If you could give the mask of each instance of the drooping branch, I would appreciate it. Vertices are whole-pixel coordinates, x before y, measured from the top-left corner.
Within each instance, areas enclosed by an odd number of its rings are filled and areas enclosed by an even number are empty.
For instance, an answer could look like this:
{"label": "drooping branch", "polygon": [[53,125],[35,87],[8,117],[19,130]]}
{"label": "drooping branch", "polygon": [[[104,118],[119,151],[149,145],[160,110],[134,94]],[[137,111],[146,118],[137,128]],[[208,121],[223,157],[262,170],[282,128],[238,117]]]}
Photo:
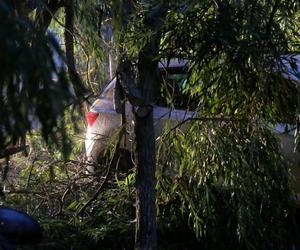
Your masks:
{"label": "drooping branch", "polygon": [[88,92],[86,88],[84,86],[82,82],[81,78],[76,69],[76,66],[74,54],[74,25],[75,13],[74,0],[66,0],[65,3],[65,30],[64,34],[65,38],[65,42],[66,58],[69,76],[75,92],[75,94],[79,101],[80,101],[84,100]]}
{"label": "drooping branch", "polygon": [[48,3],[47,5],[43,5],[40,7],[34,6],[32,2],[31,4],[31,8],[33,8],[37,7],[36,15],[35,17],[34,24],[37,29],[43,32],[46,32],[51,22],[52,18],[59,9],[59,8],[63,7],[64,3],[64,1],[56,0],[51,0],[53,1],[48,1]]}
{"label": "drooping branch", "polygon": [[170,130],[166,133],[167,135],[169,134],[173,131],[182,126],[186,123],[190,122],[190,121],[207,122],[215,122],[222,123],[239,122],[244,121],[244,119],[240,119],[232,117],[197,117],[195,112],[195,116],[189,117],[177,123],[176,125],[169,129]]}

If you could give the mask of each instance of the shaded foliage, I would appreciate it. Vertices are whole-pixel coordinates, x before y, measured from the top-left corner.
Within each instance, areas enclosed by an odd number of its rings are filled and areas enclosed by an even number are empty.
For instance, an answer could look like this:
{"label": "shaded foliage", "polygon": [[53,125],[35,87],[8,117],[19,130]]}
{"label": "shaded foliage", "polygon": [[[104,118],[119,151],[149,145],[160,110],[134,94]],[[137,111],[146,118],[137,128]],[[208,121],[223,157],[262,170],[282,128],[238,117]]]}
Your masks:
{"label": "shaded foliage", "polygon": [[187,218],[198,236],[206,238],[208,246],[215,249],[222,242],[227,242],[226,247],[238,249],[284,249],[288,244],[288,228],[293,225],[289,225],[287,218],[290,206],[290,194],[288,182],[288,164],[280,154],[277,140],[272,133],[261,124],[228,122],[194,122],[188,132],[184,134],[180,131],[176,131],[172,136],[168,134],[162,138],[163,142],[159,149],[160,160],[158,164],[159,170],[158,201],[161,206],[161,216],[165,216],[164,212],[171,213],[163,207],[172,203],[176,207],[169,216],[182,216]]}
{"label": "shaded foliage", "polygon": [[[122,164],[118,164],[111,169],[111,176],[107,182],[98,199],[94,200],[82,213],[78,214],[81,208],[87,203],[104,181],[104,176],[109,166],[109,158],[103,162],[97,177],[86,173],[86,164],[83,159],[82,142],[81,137],[74,137],[72,142],[74,146],[71,154],[72,160],[62,161],[61,153],[41,142],[41,138],[37,136],[30,139],[33,150],[29,158],[19,157],[13,157],[7,179],[3,184],[5,188],[5,199],[1,198],[1,205],[18,208],[38,218],[44,231],[44,237],[38,247],[44,249],[68,249],[72,247],[82,249],[98,248],[105,249],[118,249],[122,244],[125,249],[133,244],[134,224],[135,213],[134,204],[133,174],[121,171]],[[117,234],[120,241],[114,240]]]}
{"label": "shaded foliage", "polygon": [[2,40],[1,39],[0,51],[2,66],[0,70],[1,115],[0,130],[0,147],[2,148],[15,141],[20,136],[24,136],[28,131],[41,126],[43,137],[47,140],[50,135],[60,137],[64,137],[64,119],[63,115],[66,107],[74,101],[73,95],[71,94],[64,70],[61,66],[56,63],[54,57],[59,60],[63,61],[62,53],[58,44],[54,37],[49,33],[45,34],[41,31],[35,28],[31,20],[20,15],[16,15],[15,10],[3,1],[0,5],[1,18],[0,29]]}
{"label": "shaded foliage", "polygon": [[[287,70],[283,63],[285,56],[299,51],[299,42],[295,42],[295,37],[299,37],[299,22],[296,17],[299,12],[299,3],[294,1],[204,1],[200,3],[193,2],[186,6],[184,13],[180,8],[169,14],[167,32],[162,45],[162,53],[172,57],[187,57],[191,62],[190,94],[196,94],[200,101],[199,106],[200,110],[204,112],[208,110],[213,113],[241,116],[250,115],[270,119],[284,120],[288,119],[292,120],[298,105],[298,91],[295,85],[282,77],[282,73]],[[291,16],[288,22],[286,16]],[[287,59],[291,64],[293,60]]]}
{"label": "shaded foliage", "polygon": [[[169,13],[160,56],[189,58],[190,62],[189,77],[185,91],[198,101],[198,121],[193,122],[187,132],[173,131],[162,137],[162,146],[159,146],[159,162],[159,190],[162,197],[162,206],[173,204],[178,209],[171,210],[176,218],[179,207],[183,217],[187,218],[198,236],[204,236],[208,248],[263,249],[288,249],[289,222],[288,217],[292,213],[290,209],[289,169],[287,161],[280,156],[278,142],[271,131],[272,124],[279,121],[295,122],[299,106],[299,88],[291,81],[282,76],[287,70],[283,62],[286,56],[299,50],[299,42],[295,42],[294,37],[299,37],[299,1],[205,1],[199,2],[191,1],[183,7],[179,4]],[[287,24],[286,15],[291,17]],[[223,246],[219,242],[227,242]],[[162,208],[162,217],[165,210]]]}
{"label": "shaded foliage", "polygon": [[[98,45],[101,41],[99,31],[104,16],[114,25],[114,32],[120,57],[124,56],[138,63],[138,55],[154,36],[161,35],[160,48],[154,59],[178,57],[189,59],[190,63],[184,93],[192,98],[198,112],[198,121],[189,122],[190,128],[185,132],[174,129],[165,133],[157,146],[157,191],[158,224],[162,236],[170,237],[170,242],[174,241],[172,232],[194,232],[199,241],[192,236],[188,238],[207,249],[288,249],[294,231],[289,184],[289,167],[280,154],[278,143],[271,130],[274,123],[280,121],[295,122],[295,113],[299,111],[298,95],[299,91],[292,81],[281,77],[287,70],[282,59],[299,51],[299,1],[169,1],[165,24],[162,28],[153,32],[147,22],[164,1],[77,1],[76,10],[78,28],[75,32],[82,48],[74,52],[86,51],[88,65],[90,55],[101,59],[103,55]],[[20,172],[20,179],[10,187],[11,193],[3,204],[16,204],[38,215],[49,235],[48,242],[42,247],[69,249],[71,243],[83,249],[112,244],[115,234],[121,235],[122,243],[133,242],[134,210],[134,172],[123,172],[114,167],[97,199],[92,201],[81,216],[77,213],[94,195],[107,176],[108,163],[102,163],[98,177],[88,175],[84,170],[86,163],[76,157],[82,144],[77,144],[73,149],[70,162],[64,162],[58,153],[45,147],[33,161],[26,163],[27,169]],[[34,114],[42,124],[44,138],[56,131],[64,132],[63,118],[57,123],[55,118],[62,117],[63,106],[71,100],[63,71],[56,67],[52,57],[53,51],[59,51],[58,45],[48,34],[44,35],[34,28],[29,20],[15,16],[8,7],[0,3],[1,13],[5,21],[0,23],[0,32],[5,39],[0,46],[0,54],[5,66],[0,69],[2,99],[0,144],[4,145],[31,129],[29,115]],[[170,245],[160,238],[160,245],[176,249],[175,245]],[[166,92],[168,105],[172,106],[172,97]],[[61,233],[71,235],[66,239],[61,239]],[[18,96],[26,97],[24,102],[19,101]],[[91,88],[98,89],[92,81]],[[90,74],[88,66],[85,74]]]}

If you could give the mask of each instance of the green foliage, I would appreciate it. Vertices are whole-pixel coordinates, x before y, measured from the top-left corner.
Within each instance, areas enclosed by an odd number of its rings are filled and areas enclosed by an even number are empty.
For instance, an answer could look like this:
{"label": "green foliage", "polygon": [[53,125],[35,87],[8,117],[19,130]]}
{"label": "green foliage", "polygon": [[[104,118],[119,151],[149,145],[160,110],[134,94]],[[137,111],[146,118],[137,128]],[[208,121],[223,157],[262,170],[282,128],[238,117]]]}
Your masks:
{"label": "green foliage", "polygon": [[[17,16],[12,8],[3,1],[0,5],[0,13],[1,17],[0,28],[0,35],[2,38],[0,48],[1,62],[2,66],[0,70],[0,103],[1,107],[0,114],[2,118],[0,122],[0,148],[2,149],[8,144],[15,141],[18,136],[22,136],[32,129],[40,124],[43,136],[47,141],[50,136],[65,138],[65,127],[63,114],[66,106],[74,101],[65,74],[64,69],[54,63],[54,53],[63,61],[61,52],[59,46],[55,40],[50,34],[46,34],[36,29],[30,19],[21,16]],[[64,145],[67,140],[63,140]]]}
{"label": "green foliage", "polygon": [[[96,176],[87,173],[86,169],[87,165],[84,161],[83,142],[81,134],[76,133],[72,138],[71,144],[73,145],[69,160],[65,161],[60,151],[44,143],[40,135],[36,134],[28,139],[31,149],[28,159],[17,154],[11,161],[7,179],[3,182],[5,186],[4,197],[1,201],[1,205],[17,208],[30,214],[38,219],[43,229],[43,239],[37,248],[46,249],[82,249],[92,249],[96,248],[107,249],[130,248],[133,243],[135,216],[134,200],[133,173],[120,170],[120,161],[111,166],[110,174],[98,197],[90,203],[80,215],[79,210],[91,199],[103,183],[111,161],[110,156],[100,164],[96,166],[98,171]],[[68,134],[73,134],[74,126],[68,128]],[[120,241],[114,240],[117,234]]]}
{"label": "green foliage", "polygon": [[[162,32],[161,28],[156,31],[154,31],[150,26],[149,20],[158,13],[163,5],[163,1],[138,1],[134,2],[114,1],[114,5],[112,6],[113,14],[114,28],[114,32],[119,50],[120,56],[135,59],[137,59],[139,53],[149,42],[153,36]],[[159,18],[153,26],[159,27],[159,22],[161,21]]]}
{"label": "green foliage", "polygon": [[[289,54],[299,51],[299,1],[189,1],[183,9],[180,4],[173,4],[166,19],[165,35],[162,41],[161,55],[168,58],[175,57],[188,58],[190,62],[189,77],[186,90],[199,103],[197,110],[200,117],[198,121],[192,122],[190,129],[183,133],[179,130],[168,132],[162,138],[158,151],[158,191],[158,208],[163,221],[168,218],[178,218],[180,210],[182,218],[187,219],[197,235],[206,240],[206,248],[211,249],[229,248],[236,249],[285,249],[288,237],[288,216],[290,212],[290,204],[289,173],[287,163],[280,155],[278,144],[268,125],[280,121],[295,122],[299,106],[299,89],[293,82],[282,77],[286,70],[282,60]],[[286,26],[286,16],[290,17]]]}
{"label": "green foliage", "polygon": [[[200,101],[199,108],[205,112],[210,111],[217,114],[227,114],[239,116],[250,115],[271,119],[287,119],[289,113],[294,115],[298,104],[297,95],[298,91],[294,84],[284,79],[281,75],[286,69],[282,63],[284,56],[299,51],[300,45],[294,38],[299,36],[299,21],[296,17],[299,12],[299,1],[204,1],[200,3],[192,1],[183,12],[180,8],[174,11],[170,11],[167,21],[167,31],[162,46],[162,51],[171,57],[187,57],[191,62],[191,69],[190,88],[192,93],[197,93]],[[287,15],[289,18],[289,25],[285,25]]]}
{"label": "green foliage", "polygon": [[115,70],[116,52],[116,44],[114,43],[112,38],[110,1],[100,1],[85,0],[83,1],[77,1],[76,6],[76,26],[77,28],[75,36],[77,40],[76,46],[77,50],[76,56],[78,59],[78,68],[89,89],[98,94],[105,83],[110,80],[110,74],[114,75],[114,72],[109,72]]}
{"label": "green foliage", "polygon": [[[158,145],[157,164],[157,202],[160,232],[186,229],[186,223],[193,229],[203,249],[286,249],[292,227],[288,222],[291,215],[290,205],[289,172],[287,164],[280,154],[277,141],[268,125],[279,121],[295,121],[294,113],[299,112],[298,90],[292,82],[281,77],[286,70],[282,62],[283,56],[299,52],[299,1],[233,1],[169,1],[167,15],[163,26],[160,52],[155,56],[165,58],[177,57],[190,59],[190,66],[184,92],[197,101],[198,120],[190,123],[190,128],[185,132],[175,129],[163,135]],[[43,249],[125,248],[128,242],[132,243],[135,214],[134,203],[134,173],[120,169],[117,165],[110,170],[110,158],[98,166],[98,176],[92,176],[86,173],[81,141],[70,141],[73,145],[69,161],[63,160],[61,153],[32,138],[37,153],[26,160],[15,160],[19,174],[13,181],[4,183],[9,191],[1,205],[16,206],[39,217],[47,237],[41,244]],[[34,28],[30,20],[15,16],[8,7],[0,3],[0,14],[4,21],[0,23],[0,35],[4,38],[0,45],[0,59],[4,62],[0,72],[1,113],[0,132],[0,145],[4,145],[31,129],[30,115],[35,115],[41,124],[43,136],[47,138],[55,132],[54,140],[67,137],[64,128],[75,133],[70,127],[73,119],[63,114],[64,106],[72,100],[63,70],[55,66],[52,56],[53,51],[61,53],[57,44],[49,34],[44,35]],[[113,23],[119,56],[125,55],[136,60],[139,53],[155,34],[148,29],[147,18],[155,13],[164,1],[86,1],[77,1],[77,56],[80,69],[93,90],[98,82],[98,59],[103,60],[103,40],[98,36],[102,17],[107,18],[107,23]],[[166,91],[167,103],[172,106],[173,96]],[[117,234],[123,244],[117,246],[113,245]],[[97,199],[90,200],[100,189]],[[77,213],[88,203],[82,214]],[[52,80],[53,73],[59,80]],[[160,86],[163,93],[167,86]]]}
{"label": "green foliage", "polygon": [[[187,218],[198,237],[205,237],[208,249],[215,249],[226,241],[226,248],[243,249],[285,249],[288,237],[287,226],[287,216],[289,212],[289,199],[290,195],[288,177],[288,169],[287,162],[280,154],[277,141],[272,132],[261,123],[254,123],[250,121],[240,122],[217,122],[194,122],[188,131],[183,133],[179,130],[175,131],[171,137],[169,133],[164,136],[158,153],[159,157],[158,166],[159,177],[158,188],[159,192],[158,199],[159,213],[163,220],[170,219],[171,216]],[[173,207],[171,211],[167,211],[167,219],[165,207]]]}
{"label": "green foliage", "polygon": [[[287,69],[284,64],[284,58],[292,65],[292,60],[286,56],[299,52],[299,1],[237,1],[233,0],[219,1],[195,1],[168,1],[168,14],[164,20],[158,20],[166,23],[160,31],[162,35],[160,51],[156,56],[162,58],[188,58],[190,63],[189,74],[185,92],[198,102],[197,110],[201,118],[186,132],[170,132],[163,136],[158,151],[158,207],[161,220],[176,222],[181,212],[182,218],[187,219],[198,236],[207,239],[207,249],[217,249],[222,246],[223,240],[233,249],[285,249],[287,236],[287,216],[289,212],[289,173],[287,163],[280,155],[278,144],[268,126],[280,121],[292,123],[296,121],[295,115],[299,108],[299,88],[291,81],[282,77]],[[137,61],[137,56],[154,34],[147,29],[147,20],[164,1],[138,1],[132,2],[115,1],[118,10],[117,25],[120,45],[127,57]],[[165,90],[166,86],[159,86],[171,106],[175,98]]]}

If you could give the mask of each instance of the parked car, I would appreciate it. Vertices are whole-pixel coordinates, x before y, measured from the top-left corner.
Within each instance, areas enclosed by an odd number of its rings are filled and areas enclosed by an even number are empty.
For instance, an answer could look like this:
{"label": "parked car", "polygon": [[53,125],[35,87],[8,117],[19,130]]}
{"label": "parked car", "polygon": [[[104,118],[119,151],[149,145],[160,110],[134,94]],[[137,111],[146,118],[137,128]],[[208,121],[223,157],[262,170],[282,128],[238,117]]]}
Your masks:
{"label": "parked car", "polygon": [[[86,115],[86,119],[88,124],[87,129],[85,142],[87,161],[96,162],[98,158],[104,151],[107,147],[111,139],[116,135],[118,130],[122,127],[122,121],[121,114],[118,113],[114,104],[114,99],[116,83],[116,78],[114,78],[104,89],[97,100],[93,104],[90,110]],[[181,103],[182,99],[186,100],[186,98],[178,98],[180,99],[175,106],[175,108],[164,106],[162,101],[158,99],[157,103],[161,105],[154,106],[153,110],[155,134],[157,139],[161,134],[165,124],[169,123],[174,126],[186,119],[196,116],[196,112],[183,109],[188,103]],[[300,194],[300,171],[297,169],[300,165],[300,154],[298,151],[294,151],[295,146],[294,141],[295,126],[287,124],[281,124],[279,123],[275,126],[274,131],[280,140],[283,154],[291,161],[294,167],[292,172],[295,178],[293,182]],[[127,118],[125,140],[121,143],[121,147],[129,151],[132,151],[134,139],[132,105],[128,102],[125,105],[126,120]],[[181,69],[186,66],[188,62],[186,61],[171,60],[171,61],[167,66],[162,62],[158,65],[162,70],[166,68],[176,76],[178,72],[182,74]],[[287,68],[287,73],[283,76],[299,83],[299,76],[300,68],[297,67],[290,67],[288,62],[284,60],[284,64]],[[300,61],[300,57],[296,57],[296,61]],[[184,125],[180,127],[184,130]]]}
{"label": "parked car", "polygon": [[[94,102],[86,116],[87,124],[88,124],[86,133],[85,144],[87,160],[92,162],[96,162],[98,158],[106,148],[110,141],[122,126],[122,119],[121,114],[118,113],[114,104],[114,98],[116,82],[116,78],[114,78],[106,87],[101,94],[98,99]],[[156,138],[161,135],[163,128],[166,123],[169,123],[174,125],[188,118],[195,116],[196,112],[161,106],[154,106],[153,111],[155,134]],[[133,147],[134,136],[133,127],[133,118],[132,107],[130,103],[126,101],[125,108],[125,112],[127,121],[125,139],[121,144],[121,148],[131,151]],[[184,125],[180,126],[184,128]]]}

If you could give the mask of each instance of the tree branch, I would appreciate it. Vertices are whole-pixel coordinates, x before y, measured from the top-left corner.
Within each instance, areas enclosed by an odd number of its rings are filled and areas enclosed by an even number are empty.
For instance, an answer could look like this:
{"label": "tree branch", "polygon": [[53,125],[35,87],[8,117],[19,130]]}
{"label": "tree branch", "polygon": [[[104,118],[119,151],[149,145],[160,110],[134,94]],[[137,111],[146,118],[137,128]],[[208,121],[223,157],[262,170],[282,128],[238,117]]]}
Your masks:
{"label": "tree branch", "polygon": [[118,84],[120,84],[125,95],[133,106],[140,106],[144,104],[144,100],[140,92],[140,91],[135,83],[133,67],[131,61],[127,59],[122,61],[121,62],[118,67],[117,72],[117,78]]}
{"label": "tree branch", "polygon": [[231,117],[190,117],[183,120],[170,129],[167,134],[168,134],[174,130],[185,124],[187,122],[192,121],[209,122],[227,122],[241,121],[242,119],[233,118]]}
{"label": "tree branch", "polygon": [[10,156],[11,155],[24,151],[27,149],[28,145],[23,145],[25,146],[18,146],[4,149],[0,151],[0,158],[5,158]]}
{"label": "tree branch", "polygon": [[[34,25],[37,29],[43,31],[41,32],[46,32],[51,22],[52,18],[61,6],[62,8],[64,4],[64,2],[62,1],[52,1],[54,0],[50,1],[49,0],[48,4],[37,9],[36,16],[35,15]],[[37,6],[38,5],[34,6],[37,7]]]}
{"label": "tree branch", "polygon": [[74,21],[75,17],[74,0],[66,0],[65,7],[65,33],[64,31],[65,40],[66,58],[68,69],[69,76],[75,92],[76,97],[80,100],[85,99],[85,97],[88,93],[87,89],[85,88],[79,75],[76,69],[76,66],[74,54],[74,36],[73,38],[74,30]]}
{"label": "tree branch", "polygon": [[274,20],[275,15],[280,6],[280,0],[276,0],[271,12],[266,28],[266,32],[267,36],[269,36],[271,32],[272,23]]}

